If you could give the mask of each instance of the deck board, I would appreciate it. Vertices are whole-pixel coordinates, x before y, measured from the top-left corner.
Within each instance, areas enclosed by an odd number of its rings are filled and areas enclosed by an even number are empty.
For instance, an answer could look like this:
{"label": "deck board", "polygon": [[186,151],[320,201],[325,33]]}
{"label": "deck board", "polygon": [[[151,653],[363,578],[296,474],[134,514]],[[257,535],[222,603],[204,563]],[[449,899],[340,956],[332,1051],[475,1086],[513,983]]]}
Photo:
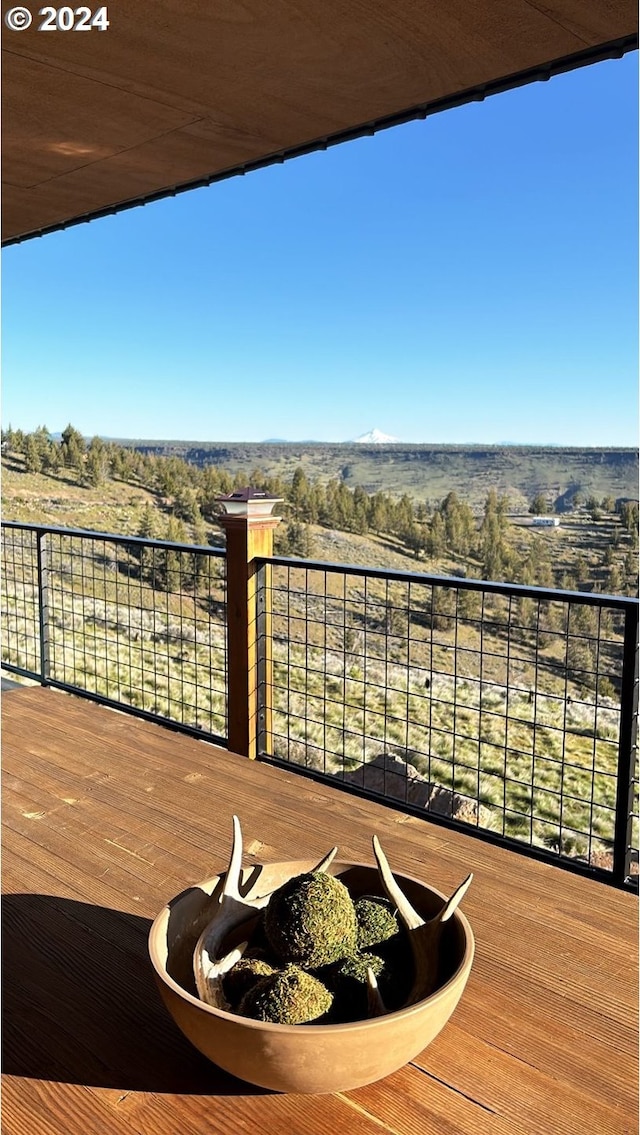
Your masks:
{"label": "deck board", "polygon": [[[636,897],[334,788],[61,693],[34,687],[3,693],[3,834],[4,1054],[3,1131],[8,1135],[79,1135],[85,1131],[164,1135],[197,1132],[230,1135],[238,1130],[332,1135],[342,1129],[361,1135],[436,1133],[440,1135],[577,1135],[634,1135],[637,1131],[637,901]],[[201,1058],[167,1016],[155,989],[145,948],[150,921],[169,896],[225,865],[234,812],[242,818],[246,862],[321,854],[336,842],[344,858],[372,862],[370,835],[377,832],[394,867],[451,891],[469,869],[476,875],[463,905],[476,933],[476,959],[463,999],[443,1032],[416,1060],[389,1078],[352,1092],[320,1097],[275,1095],[241,1083]]]}

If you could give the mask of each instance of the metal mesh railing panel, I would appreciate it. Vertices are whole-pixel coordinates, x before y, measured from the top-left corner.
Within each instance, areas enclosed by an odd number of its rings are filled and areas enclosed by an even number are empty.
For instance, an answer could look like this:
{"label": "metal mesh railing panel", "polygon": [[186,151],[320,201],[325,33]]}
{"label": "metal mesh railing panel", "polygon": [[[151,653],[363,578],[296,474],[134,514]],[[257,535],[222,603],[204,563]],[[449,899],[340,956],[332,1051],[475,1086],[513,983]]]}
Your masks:
{"label": "metal mesh railing panel", "polygon": [[410,577],[356,569],[273,561],[271,583],[274,670],[272,756],[376,795],[542,849],[557,857],[570,857],[605,870],[612,869],[616,814],[625,610],[619,604],[537,590]]}
{"label": "metal mesh railing panel", "polygon": [[[44,645],[46,681],[89,692],[99,700],[119,703],[222,739],[227,733],[226,592],[224,554],[218,551],[93,534],[83,535],[47,530],[41,550],[41,595],[46,631]],[[37,576],[25,584],[29,609],[37,606]],[[13,662],[13,646],[8,646],[6,662]],[[37,635],[38,616],[28,629]],[[32,657],[37,658],[36,646],[31,646]],[[21,530],[8,529],[14,536]]]}
{"label": "metal mesh railing panel", "polygon": [[31,673],[39,677],[41,667],[40,646],[40,620],[38,590],[38,558],[37,535],[34,531],[11,528],[2,528],[2,578],[1,593],[2,615],[2,658],[4,663],[9,663],[19,672]]}

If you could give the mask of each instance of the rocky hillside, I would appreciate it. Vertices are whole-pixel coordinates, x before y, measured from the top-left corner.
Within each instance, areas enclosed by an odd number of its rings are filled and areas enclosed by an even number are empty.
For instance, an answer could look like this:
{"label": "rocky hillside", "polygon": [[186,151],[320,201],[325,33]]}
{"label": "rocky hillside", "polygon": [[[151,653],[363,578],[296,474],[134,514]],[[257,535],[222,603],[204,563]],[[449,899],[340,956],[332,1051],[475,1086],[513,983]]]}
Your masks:
{"label": "rocky hillside", "polygon": [[630,448],[572,448],[512,446],[452,446],[389,444],[255,443],[207,443],[128,440],[120,442],[141,452],[184,457],[192,464],[221,466],[233,474],[249,475],[257,469],[270,476],[290,477],[299,466],[310,480],[342,479],[350,488],[360,485],[368,492],[385,491],[395,494],[408,493],[412,498],[434,505],[452,490],[479,512],[491,487],[509,497],[511,513],[525,512],[536,493],[542,493],[560,510],[577,495],[638,499],[638,451]]}

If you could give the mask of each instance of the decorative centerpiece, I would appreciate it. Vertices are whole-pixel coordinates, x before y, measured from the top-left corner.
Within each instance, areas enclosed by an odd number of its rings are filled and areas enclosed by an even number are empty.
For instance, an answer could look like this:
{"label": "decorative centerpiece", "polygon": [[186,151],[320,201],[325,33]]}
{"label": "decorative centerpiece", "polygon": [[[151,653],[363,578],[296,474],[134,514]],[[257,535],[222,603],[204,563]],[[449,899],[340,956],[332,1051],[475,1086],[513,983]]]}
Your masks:
{"label": "decorative centerpiece", "polygon": [[376,868],[336,861],[335,847],[318,863],[303,861],[259,865],[242,871],[242,835],[239,820],[234,816],[232,852],[227,872],[178,895],[159,914],[150,930],[149,950],[160,992],[180,1028],[203,1053],[226,1070],[250,1082],[280,1091],[323,1092],[349,1089],[382,1078],[416,1056],[444,1026],[462,994],[473,961],[473,933],[458,906],[471,881],[470,874],[448,899],[432,888],[406,876],[394,877],[376,835],[372,838]]}

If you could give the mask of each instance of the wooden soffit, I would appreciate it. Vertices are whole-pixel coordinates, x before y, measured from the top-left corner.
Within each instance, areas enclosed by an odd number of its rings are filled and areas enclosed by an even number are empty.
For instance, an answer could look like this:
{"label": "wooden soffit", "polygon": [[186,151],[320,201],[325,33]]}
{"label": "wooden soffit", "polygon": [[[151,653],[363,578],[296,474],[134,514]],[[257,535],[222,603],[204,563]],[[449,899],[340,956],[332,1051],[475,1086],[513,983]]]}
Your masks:
{"label": "wooden soffit", "polygon": [[[305,153],[602,59],[618,56],[637,46],[637,0],[344,0],[117,0],[108,6],[107,31],[39,31],[39,8],[28,3],[34,22],[24,31],[3,30],[3,239],[7,244]],[[14,6],[3,0],[3,17]]]}

